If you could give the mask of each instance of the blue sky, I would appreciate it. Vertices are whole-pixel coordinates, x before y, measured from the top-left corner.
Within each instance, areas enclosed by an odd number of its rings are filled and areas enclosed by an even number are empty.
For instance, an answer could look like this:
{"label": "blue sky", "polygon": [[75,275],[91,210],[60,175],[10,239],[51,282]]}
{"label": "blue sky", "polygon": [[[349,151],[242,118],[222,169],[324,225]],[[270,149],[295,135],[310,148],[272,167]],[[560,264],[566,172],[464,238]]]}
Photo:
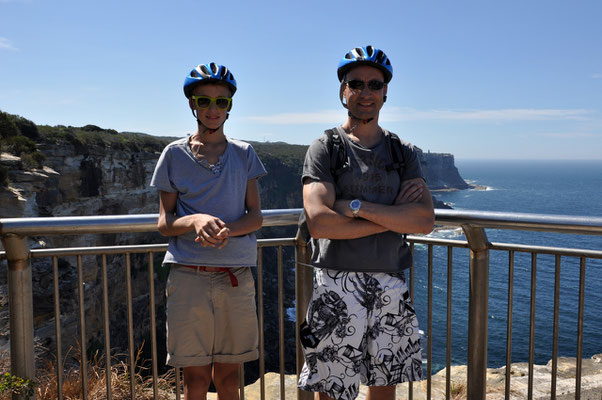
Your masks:
{"label": "blue sky", "polygon": [[602,159],[602,2],[598,1],[315,1],[291,2],[275,1],[215,2],[175,1],[86,1],[0,0],[0,110],[23,116],[39,124],[79,126],[93,124],[122,131],[143,132],[161,136],[183,136],[196,128],[181,87],[186,74],[197,64],[213,61],[229,66],[239,83],[232,114],[226,125],[226,135],[240,139],[308,144],[328,128],[343,122],[346,114],[339,102],[336,68],[340,58],[354,46],[370,44],[385,50],[395,68],[387,102],[381,113],[380,124],[426,151],[453,153],[458,158]]}

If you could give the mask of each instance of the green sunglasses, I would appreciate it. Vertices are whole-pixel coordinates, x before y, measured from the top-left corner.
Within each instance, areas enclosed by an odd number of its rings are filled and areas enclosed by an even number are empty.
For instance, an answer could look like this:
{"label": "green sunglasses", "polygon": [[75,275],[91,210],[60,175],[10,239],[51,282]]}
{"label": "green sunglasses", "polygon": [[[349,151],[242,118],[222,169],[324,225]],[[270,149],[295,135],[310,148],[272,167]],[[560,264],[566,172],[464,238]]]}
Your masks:
{"label": "green sunglasses", "polygon": [[210,107],[213,102],[217,108],[224,110],[230,107],[232,101],[232,97],[216,97],[216,98],[200,95],[202,96],[191,96],[197,107],[201,109],[205,109]]}

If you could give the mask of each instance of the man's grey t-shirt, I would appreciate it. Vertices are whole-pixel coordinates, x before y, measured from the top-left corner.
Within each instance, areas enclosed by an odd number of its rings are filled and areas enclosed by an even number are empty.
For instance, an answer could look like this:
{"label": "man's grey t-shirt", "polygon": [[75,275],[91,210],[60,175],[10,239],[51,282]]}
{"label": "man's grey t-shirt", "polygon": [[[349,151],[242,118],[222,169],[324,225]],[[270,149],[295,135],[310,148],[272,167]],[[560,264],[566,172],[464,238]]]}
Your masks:
{"label": "man's grey t-shirt", "polygon": [[[386,166],[392,164],[393,158],[389,139],[384,136],[390,134],[385,131],[382,140],[372,148],[366,148],[351,140],[341,127],[337,127],[350,163],[350,168],[335,179],[331,173],[331,156],[329,152],[326,134],[315,140],[309,147],[304,164],[302,178],[304,182],[308,178],[318,181],[332,183],[338,187],[337,199],[359,199],[364,201],[392,205],[400,189],[400,171],[395,169],[387,171]],[[409,248],[400,234],[390,231],[355,239],[311,239],[309,244],[312,251],[311,264],[315,267],[349,271],[368,272],[397,272],[411,266],[412,258]],[[413,146],[402,141],[402,149],[404,166],[401,176],[402,181],[423,177],[417,153]]]}
{"label": "man's grey t-shirt", "polygon": [[[166,146],[157,163],[150,185],[162,191],[178,194],[175,216],[179,217],[196,213],[208,214],[219,218],[227,223],[241,218],[246,212],[245,202],[247,181],[264,176],[267,172],[250,144],[230,138],[225,151],[219,158],[221,168],[210,168],[199,161],[193,154],[188,143],[188,137],[173,142]],[[194,230],[182,235],[170,237],[169,246],[164,259],[164,263],[221,267],[255,266],[257,257],[256,237],[254,233],[230,238],[226,246],[220,250],[210,247],[204,247],[195,241],[196,235]]]}

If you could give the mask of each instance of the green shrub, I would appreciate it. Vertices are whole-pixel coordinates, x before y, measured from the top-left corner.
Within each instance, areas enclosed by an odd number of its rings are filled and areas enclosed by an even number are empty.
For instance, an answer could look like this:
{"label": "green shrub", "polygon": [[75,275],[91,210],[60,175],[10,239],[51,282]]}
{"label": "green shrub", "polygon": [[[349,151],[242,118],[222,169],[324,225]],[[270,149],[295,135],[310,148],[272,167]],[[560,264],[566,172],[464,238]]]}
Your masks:
{"label": "green shrub", "polygon": [[0,375],[0,393],[5,394],[9,393],[17,395],[32,396],[34,392],[35,387],[35,383],[31,380],[15,376],[7,372]]}
{"label": "green shrub", "polygon": [[39,139],[39,133],[37,125],[33,122],[27,119],[20,116],[14,116],[14,122],[21,134],[30,139],[35,140]]}
{"label": "green shrub", "polygon": [[40,152],[36,150],[35,152],[21,155],[21,160],[24,167],[28,169],[35,168],[42,168],[45,160],[45,156]]}
{"label": "green shrub", "polygon": [[36,152],[37,150],[36,144],[30,139],[24,136],[17,136],[10,138],[7,142],[9,151],[13,154],[19,156],[23,154],[30,154]]}
{"label": "green shrub", "polygon": [[83,131],[90,132],[94,132],[103,131],[103,129],[95,125],[87,124],[89,125],[86,125],[81,128]]}
{"label": "green shrub", "polygon": [[8,114],[0,111],[0,138],[5,139],[18,136],[20,134],[19,130]]}

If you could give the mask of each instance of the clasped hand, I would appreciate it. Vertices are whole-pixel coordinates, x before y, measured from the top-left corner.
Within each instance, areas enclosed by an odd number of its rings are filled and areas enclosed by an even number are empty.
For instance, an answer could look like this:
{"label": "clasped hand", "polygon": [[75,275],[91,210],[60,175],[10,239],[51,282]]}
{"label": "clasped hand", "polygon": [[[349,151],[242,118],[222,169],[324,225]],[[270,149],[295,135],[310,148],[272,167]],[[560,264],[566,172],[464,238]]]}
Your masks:
{"label": "clasped hand", "polygon": [[199,243],[204,247],[216,247],[221,250],[227,243],[230,235],[230,230],[222,220],[213,216],[205,214],[197,214],[197,218],[195,218],[194,225],[197,236],[195,242]]}

